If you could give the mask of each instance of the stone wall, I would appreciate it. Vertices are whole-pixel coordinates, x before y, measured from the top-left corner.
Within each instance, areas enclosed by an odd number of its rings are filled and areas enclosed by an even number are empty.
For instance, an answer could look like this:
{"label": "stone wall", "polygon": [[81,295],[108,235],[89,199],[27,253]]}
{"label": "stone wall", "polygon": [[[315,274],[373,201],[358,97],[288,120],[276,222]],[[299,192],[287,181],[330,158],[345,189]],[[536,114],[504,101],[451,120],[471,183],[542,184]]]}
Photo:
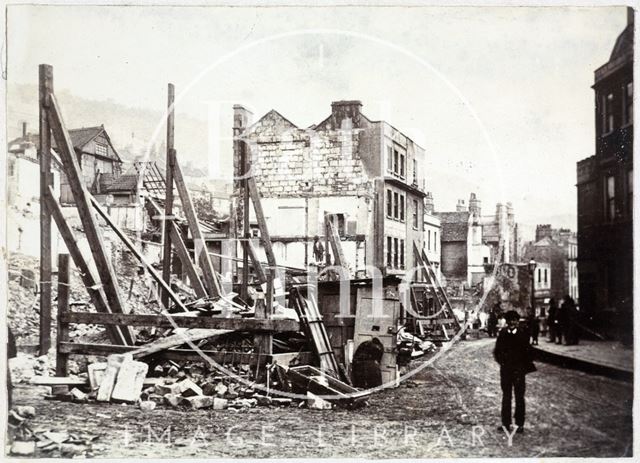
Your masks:
{"label": "stone wall", "polygon": [[298,128],[275,111],[271,111],[247,131],[246,136],[251,145],[252,163],[252,172],[255,176],[259,189],[263,197],[280,197],[349,196],[370,195],[372,186],[363,168],[363,164],[359,154],[359,132],[355,130],[327,130],[317,131]]}

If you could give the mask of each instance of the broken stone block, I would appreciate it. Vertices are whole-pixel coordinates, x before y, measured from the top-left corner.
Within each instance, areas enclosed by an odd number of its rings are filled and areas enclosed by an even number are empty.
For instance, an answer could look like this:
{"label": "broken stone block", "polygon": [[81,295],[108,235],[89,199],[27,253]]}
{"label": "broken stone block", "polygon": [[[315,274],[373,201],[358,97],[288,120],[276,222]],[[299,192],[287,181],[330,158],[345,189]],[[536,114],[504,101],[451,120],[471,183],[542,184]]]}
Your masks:
{"label": "broken stone block", "polygon": [[325,400],[310,392],[307,392],[307,406],[311,409],[328,410],[332,409],[332,404]]}
{"label": "broken stone block", "polygon": [[13,410],[19,415],[24,418],[32,418],[36,416],[36,412],[34,407],[32,406],[18,406]]}
{"label": "broken stone block", "polygon": [[155,402],[156,404],[160,404],[163,403],[164,399],[165,398],[161,395],[153,393],[148,395],[147,400],[150,401]]}
{"label": "broken stone block", "polygon": [[272,404],[272,400],[271,397],[266,396],[259,394],[254,394],[253,396],[256,400],[258,405],[263,406],[268,406]]}
{"label": "broken stone block", "polygon": [[164,402],[173,407],[175,407],[179,406],[182,402],[185,399],[178,395],[169,393],[165,395],[164,396]]}
{"label": "broken stone block", "polygon": [[225,395],[228,389],[224,384],[220,382],[216,385],[215,390],[216,394],[221,397]]}
{"label": "broken stone block", "polygon": [[87,399],[87,394],[83,392],[76,388],[73,388],[70,392],[70,394],[75,401],[86,401]]}
{"label": "broken stone block", "polygon": [[144,380],[148,371],[148,365],[143,362],[135,361],[130,357],[124,360],[120,366],[116,382],[111,395],[112,400],[127,402],[135,402],[139,397],[142,391]]}
{"label": "broken stone block", "polygon": [[213,408],[216,410],[220,410],[224,409],[228,407],[228,401],[225,399],[223,399],[215,397],[213,400]]}
{"label": "broken stone block", "polygon": [[69,392],[69,386],[65,385],[53,385],[55,386],[51,386],[51,394],[55,396],[67,395]]}
{"label": "broken stone block", "polygon": [[157,394],[161,395],[172,394],[179,395],[181,393],[179,383],[165,384],[167,383],[160,383],[155,385],[154,389]]}
{"label": "broken stone block", "polygon": [[206,395],[213,396],[217,394],[216,387],[215,383],[211,382],[207,382],[203,384],[202,384],[201,388],[202,386],[203,395]]}
{"label": "broken stone block", "polygon": [[189,405],[193,409],[198,409],[212,407],[214,404],[214,398],[210,396],[199,395],[193,396],[184,399]]}
{"label": "broken stone block", "polygon": [[139,405],[140,409],[143,411],[150,411],[154,410],[156,406],[156,402],[150,401],[146,400],[148,401],[141,401]]}
{"label": "broken stone block", "polygon": [[177,384],[181,394],[184,397],[203,396],[203,390],[199,386],[189,379],[186,379]]}
{"label": "broken stone block", "polygon": [[121,365],[126,358],[132,359],[131,354],[112,354],[107,359],[107,367],[99,386],[97,398],[98,401],[108,402],[111,398],[118,374]]}
{"label": "broken stone block", "polygon": [[275,397],[271,399],[273,405],[282,406],[288,406],[292,403],[292,399],[288,398],[283,398]]}
{"label": "broken stone block", "polygon": [[27,456],[31,456],[35,453],[35,449],[36,445],[35,441],[17,441],[12,444],[10,451],[11,455]]}

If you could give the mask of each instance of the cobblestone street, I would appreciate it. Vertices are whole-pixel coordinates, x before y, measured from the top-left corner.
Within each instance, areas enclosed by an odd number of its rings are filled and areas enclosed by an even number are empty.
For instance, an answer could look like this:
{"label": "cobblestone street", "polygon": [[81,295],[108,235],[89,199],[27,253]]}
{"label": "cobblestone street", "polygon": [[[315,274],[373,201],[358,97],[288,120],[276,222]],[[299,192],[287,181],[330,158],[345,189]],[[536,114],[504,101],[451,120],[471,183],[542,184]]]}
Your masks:
{"label": "cobblestone street", "polygon": [[632,384],[556,367],[537,362],[538,371],[527,377],[527,429],[524,435],[514,435],[511,446],[505,432],[498,432],[500,395],[498,369],[492,358],[493,339],[462,341],[405,385],[373,396],[368,407],[353,411],[340,410],[326,411],[260,407],[243,411],[181,411],[163,408],[144,413],[132,406],[63,403],[43,400],[41,389],[22,386],[16,389],[17,404],[36,406],[37,415],[31,423],[33,429],[65,429],[71,433],[99,435],[93,446],[93,456],[126,457],[350,457],[373,458],[495,457],[606,457],[629,456],[632,451]]}

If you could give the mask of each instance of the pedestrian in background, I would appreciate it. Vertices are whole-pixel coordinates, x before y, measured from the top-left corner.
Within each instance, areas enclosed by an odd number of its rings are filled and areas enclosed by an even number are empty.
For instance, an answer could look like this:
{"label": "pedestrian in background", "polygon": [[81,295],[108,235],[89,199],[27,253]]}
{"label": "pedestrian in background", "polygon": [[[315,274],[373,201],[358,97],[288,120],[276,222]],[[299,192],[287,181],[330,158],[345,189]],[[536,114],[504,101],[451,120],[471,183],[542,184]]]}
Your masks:
{"label": "pedestrian in background", "polygon": [[315,235],[317,236],[314,236],[313,249],[313,254],[315,261],[316,265],[320,265],[323,263],[324,251],[324,247],[320,241],[319,240],[319,236]]}
{"label": "pedestrian in background", "polygon": [[557,304],[554,298],[550,298],[549,307],[547,318],[547,324],[549,332],[549,341],[553,343],[556,341],[556,333],[557,331],[556,326]]}
{"label": "pedestrian in background", "polygon": [[511,409],[512,394],[515,398],[515,423],[517,427],[516,433],[523,433],[525,421],[525,374],[536,370],[532,358],[532,350],[529,343],[529,335],[519,325],[519,314],[512,309],[505,314],[507,326],[500,331],[495,345],[494,356],[500,367],[500,381],[502,393],[501,418],[503,428],[509,431],[512,423]]}
{"label": "pedestrian in background", "polygon": [[572,297],[566,294],[563,303],[566,321],[566,328],[565,341],[567,345],[574,345],[578,344],[579,340],[578,331],[578,313],[577,308],[574,301]]}
{"label": "pedestrian in background", "polygon": [[489,313],[487,325],[487,330],[489,337],[495,337],[497,334],[498,321],[501,310],[499,301],[494,306]]}
{"label": "pedestrian in background", "polygon": [[568,317],[567,308],[564,299],[556,311],[556,344],[563,344],[563,335],[566,341],[566,333],[568,326]]}
{"label": "pedestrian in background", "polygon": [[528,316],[528,324],[530,333],[531,345],[538,345],[538,339],[540,330],[539,319],[534,308],[529,307],[527,310]]}

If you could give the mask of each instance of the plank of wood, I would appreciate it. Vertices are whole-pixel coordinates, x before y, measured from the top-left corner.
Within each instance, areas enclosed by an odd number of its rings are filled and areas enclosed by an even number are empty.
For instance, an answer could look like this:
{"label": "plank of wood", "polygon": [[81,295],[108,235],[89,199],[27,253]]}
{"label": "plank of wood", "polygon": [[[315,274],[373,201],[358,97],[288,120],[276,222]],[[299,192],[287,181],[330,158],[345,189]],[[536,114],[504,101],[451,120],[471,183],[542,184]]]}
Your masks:
{"label": "plank of wood", "polygon": [[[48,113],[48,120],[53,132],[64,167],[68,182],[74,197],[75,203],[101,279],[107,299],[113,312],[127,313],[123,304],[114,270],[106,253],[102,237],[92,209],[89,197],[75,151],[62,117],[60,109],[54,94],[49,93],[50,107]],[[131,331],[123,331],[127,344],[135,344]]]}
{"label": "plank of wood", "polygon": [[30,384],[35,385],[48,386],[59,385],[80,386],[88,384],[88,380],[81,378],[72,378],[65,376],[64,377],[58,376],[51,377],[49,376],[33,376],[29,381]]}
{"label": "plank of wood", "polygon": [[169,296],[179,308],[185,312],[189,312],[177,295],[172,290],[151,265],[137,249],[131,241],[113,221],[109,215],[102,208],[95,198],[88,194],[93,207],[111,228],[139,262],[143,264],[143,265],[152,277]]}
{"label": "plank of wood", "polygon": [[[58,286],[57,309],[57,342],[65,342],[69,341],[69,329],[68,324],[64,323],[61,316],[68,312],[69,308],[69,254],[58,254]],[[67,376],[68,356],[57,349],[56,356],[56,376],[61,377]]]}
{"label": "plank of wood", "polygon": [[[169,82],[168,87],[167,118],[167,132],[165,181],[166,181],[164,212],[164,238],[162,258],[162,277],[166,284],[170,286],[171,270],[171,253],[173,237],[171,231],[174,220],[169,218],[173,216],[173,204],[174,200],[173,191],[174,186],[173,175],[173,167],[175,163],[174,136],[174,117],[175,89],[173,84]],[[162,291],[161,296],[161,301],[164,307],[168,309],[169,295],[166,291]]]}
{"label": "plank of wood", "polygon": [[188,224],[190,230],[192,235],[197,255],[197,246],[200,245],[204,247],[203,252],[200,252],[197,258],[204,275],[204,281],[210,296],[216,298],[223,296],[223,291],[214,269],[210,256],[206,248],[206,243],[198,221],[197,215],[184,180],[179,163],[175,160],[174,167],[174,179]]}
{"label": "plank of wood", "polygon": [[39,337],[39,355],[46,355],[51,345],[51,277],[52,271],[51,240],[51,214],[46,205],[46,200],[51,183],[51,134],[48,119],[48,114],[50,103],[49,95],[53,92],[53,68],[49,65],[39,65],[39,130],[40,135],[39,140],[40,194],[40,254]]}
{"label": "plank of wood", "polygon": [[[171,222],[170,232],[171,242],[182,264],[186,271],[192,288],[195,292],[198,298],[206,298],[208,295],[196,270],[195,266],[191,258],[177,226],[175,222]],[[146,206],[151,215],[157,215],[161,213],[159,206],[150,198],[147,198]]]}
{"label": "plank of wood", "polygon": [[[46,199],[49,208],[56,223],[57,227],[74,262],[80,273],[81,278],[94,306],[98,312],[112,313],[101,285],[99,285],[91,269],[87,263],[78,245],[73,232],[65,219],[60,205],[54,196],[52,187],[49,187],[50,192]],[[107,332],[112,343],[125,345],[127,337],[121,332],[129,328],[107,327]]]}
{"label": "plank of wood", "polygon": [[261,240],[265,249],[268,265],[274,269],[276,266],[276,261],[275,254],[273,250],[272,243],[261,203],[260,195],[254,177],[249,177],[247,180],[247,184],[249,191],[249,193],[259,227]]}
{"label": "plank of wood", "polygon": [[261,263],[258,258],[256,251],[251,240],[243,241],[243,246],[247,246],[246,247],[258,281],[261,284],[267,281],[267,277]]}
{"label": "plank of wood", "polygon": [[131,352],[134,358],[140,358],[178,346],[189,342],[193,342],[214,337],[231,332],[231,330],[213,329],[192,329],[166,337],[145,345]]}
{"label": "plank of wood", "polygon": [[179,314],[166,315],[118,314],[71,312],[66,312],[59,317],[65,323],[101,324],[108,325],[168,327],[191,328],[273,332],[283,332],[300,331],[300,325],[297,320],[287,319],[243,318],[215,317],[201,317],[183,316]]}
{"label": "plank of wood", "polygon": [[338,266],[346,266],[346,261],[338,233],[330,219],[330,214],[325,214],[325,222],[328,236],[335,259],[333,265]]}

